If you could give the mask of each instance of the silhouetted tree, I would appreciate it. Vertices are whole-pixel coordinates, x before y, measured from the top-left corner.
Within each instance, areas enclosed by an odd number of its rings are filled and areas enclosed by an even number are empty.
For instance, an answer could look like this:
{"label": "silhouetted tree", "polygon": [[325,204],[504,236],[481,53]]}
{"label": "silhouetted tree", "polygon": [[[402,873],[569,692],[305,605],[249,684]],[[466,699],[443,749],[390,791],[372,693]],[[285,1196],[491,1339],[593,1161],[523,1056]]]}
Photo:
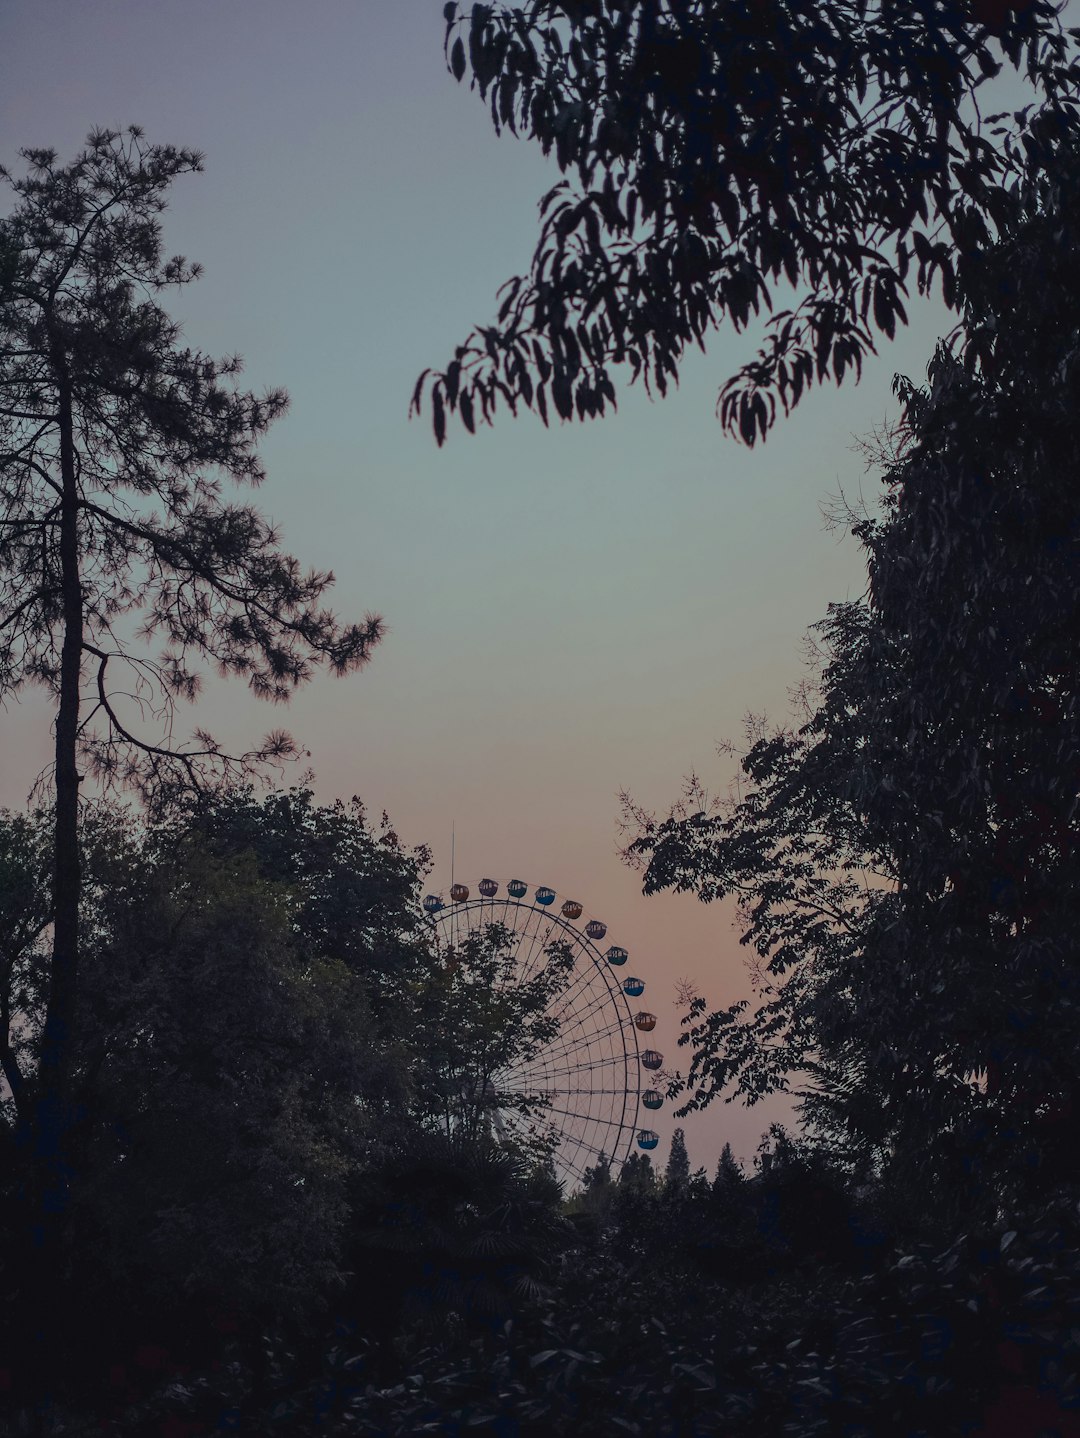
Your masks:
{"label": "silhouetted tree", "polygon": [[538,1301],[566,1240],[570,1225],[560,1211],[560,1185],[551,1170],[487,1132],[458,1129],[448,1134],[404,1126],[386,1161],[373,1172],[357,1171],[348,1250],[353,1277],[349,1287],[365,1331],[377,1336],[383,1363],[392,1363],[393,1343],[413,1325],[444,1332],[448,1324],[464,1318],[472,1324],[502,1326],[513,1313]]}
{"label": "silhouetted tree", "polygon": [[257,795],[250,787],[234,786],[223,792],[188,797],[169,820],[182,832],[197,832],[203,844],[220,857],[254,853],[261,879],[289,890],[294,939],[311,962],[331,955],[362,980],[380,1041],[390,1036],[409,1044],[415,1040],[413,984],[432,971],[430,932],[416,901],[420,882],[431,862],[427,847],[405,848],[385,813],[378,824],[370,820],[359,798],[319,805],[306,787]]}
{"label": "silhouetted tree", "polygon": [[363,665],[381,633],[377,619],[342,626],[320,602],[333,576],[308,572],[280,550],[276,530],[252,508],[223,500],[222,479],[255,486],[263,477],[255,443],[287,404],[279,389],[258,396],[235,389],[240,360],[217,361],[182,346],[179,327],[157,303],[160,290],[196,279],[197,267],[163,254],[159,218],[172,180],[201,166],[196,152],[146,143],[134,128],[125,135],[96,131],[73,162],[61,166],[52,150],[25,150],[26,177],[4,175],[16,203],[0,224],[0,690],[9,696],[28,683],[44,686],[55,702],[53,941],[43,1033],[36,1072],[15,1085],[20,1146],[33,1157],[34,1239],[55,1261],[69,1184],[72,1036],[78,1000],[80,862],[78,840],[79,786],[86,774],[131,785],[144,795],[212,779],[293,752],[289,737],[275,732],[252,752],[232,757],[200,730],[189,745],[171,742],[174,704],[199,694],[199,660],[224,673],[241,675],[261,698],[283,700],[323,662],[340,674]]}
{"label": "silhouetted tree", "polygon": [[[440,1129],[448,1139],[455,1131],[475,1135],[493,1130],[505,1143],[541,1160],[553,1147],[546,1116],[549,1104],[541,1082],[528,1083],[534,1058],[557,1037],[560,1025],[553,1003],[573,965],[573,953],[563,940],[550,943],[526,977],[518,975],[515,955],[516,933],[502,924],[492,923],[468,934],[446,950],[412,997],[412,1021],[424,1035],[414,1107],[428,1125]],[[517,1070],[521,1083],[500,1087],[500,1078]]]}
{"label": "silhouetted tree", "polygon": [[744,1182],[746,1177],[740,1165],[734,1156],[730,1143],[725,1142],[717,1166],[713,1181],[714,1191],[720,1191],[732,1188]]}
{"label": "silhouetted tree", "polygon": [[588,1192],[592,1190],[605,1188],[611,1184],[611,1163],[603,1152],[598,1157],[596,1164],[585,1168],[583,1175],[582,1184],[583,1191]]}
{"label": "silhouetted tree", "polygon": [[1051,1185],[1075,1171],[1075,1147],[1065,1139],[1079,1097],[1080,1035],[1075,935],[1080,903],[1075,755],[1080,751],[1080,599],[1074,553],[1080,518],[1072,476],[1078,440],[1076,418],[1080,156],[1069,137],[1015,198],[1016,217],[967,276],[963,347],[938,349],[925,390],[900,384],[905,407],[902,451],[887,464],[885,515],[855,525],[869,557],[868,602],[835,606],[823,627],[823,669],[800,729],[758,736],[742,761],[748,784],[711,814],[696,798],[666,821],[646,824],[632,849],[647,861],[646,888],[694,889],[705,901],[731,893],[742,901],[746,936],[765,965],[757,1008],[741,1003],[711,1016],[695,1002],[684,1039],[693,1049],[688,1108],[700,1107],[725,1088],[748,1097],[792,1086],[801,1096],[803,1116],[850,1162],[881,1166],[912,1195],[931,1183],[961,1211],[977,1198],[994,1208],[1004,1191]]}
{"label": "silhouetted tree", "polygon": [[619,1171],[619,1184],[628,1188],[639,1187],[650,1189],[655,1185],[656,1176],[649,1154],[635,1150],[629,1156]]}
{"label": "silhouetted tree", "polygon": [[[386,1168],[410,1130],[420,1133],[412,1102],[423,1039],[407,997],[432,966],[432,953],[418,941],[417,856],[403,851],[390,830],[370,830],[358,805],[315,807],[305,791],[256,800],[248,793],[226,795],[147,825],[119,806],[90,805],[82,817],[82,972],[73,1049],[73,1101],[78,1115],[68,1149],[77,1173],[67,1220],[75,1237],[65,1294],[56,1316],[80,1352],[116,1342],[116,1325],[101,1320],[91,1341],[78,1327],[87,1311],[106,1310],[137,1328],[198,1299],[303,1315],[343,1280],[345,1238],[354,1194]],[[43,1029],[49,954],[43,931],[50,907],[48,856],[51,815],[0,818],[0,1001],[20,1071],[32,1072]],[[0,1176],[4,1291],[26,1291],[39,1277],[34,1257],[20,1246],[9,1166]],[[1,1350],[26,1337],[22,1307],[11,1304]],[[334,931],[335,908],[366,920],[364,935]],[[13,1118],[14,1097],[0,1088],[4,1118]],[[392,982],[401,1014],[385,1017]],[[276,867],[286,849],[291,872]]]}
{"label": "silhouetted tree", "polygon": [[[740,331],[768,310],[770,333],[759,353],[721,390],[719,410],[725,425],[751,444],[816,381],[860,373],[863,357],[905,320],[904,299],[911,281],[925,294],[937,275],[950,306],[965,289],[967,263],[990,241],[1011,209],[1009,183],[1048,138],[1075,124],[1071,98],[1078,73],[1074,38],[1048,0],[945,0],[935,5],[849,0],[541,0],[527,7],[449,2],[444,8],[448,65],[487,101],[495,128],[534,139],[565,175],[542,199],[540,233],[530,270],[502,286],[497,319],[469,335],[443,373],[421,375],[413,400],[418,410],[428,388],[436,438],[443,442],[448,408],[471,430],[501,403],[567,419],[597,416],[617,400],[613,372],[622,367],[663,395],[685,354],[726,317]],[[983,127],[975,93],[1007,63],[1035,86],[1035,110],[1009,118],[1010,141]],[[792,286],[794,307],[771,313]]]}
{"label": "silhouetted tree", "polygon": [[674,1130],[671,1141],[668,1158],[664,1174],[665,1187],[671,1190],[684,1190],[690,1181],[690,1165],[685,1140],[685,1131],[679,1127]]}

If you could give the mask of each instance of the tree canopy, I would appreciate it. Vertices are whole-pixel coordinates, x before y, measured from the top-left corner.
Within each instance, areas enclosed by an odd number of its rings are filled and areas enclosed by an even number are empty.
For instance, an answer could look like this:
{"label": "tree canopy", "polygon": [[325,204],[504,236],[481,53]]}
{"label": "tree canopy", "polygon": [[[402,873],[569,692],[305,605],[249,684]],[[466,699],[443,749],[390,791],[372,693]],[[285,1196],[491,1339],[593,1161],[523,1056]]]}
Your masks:
{"label": "tree canopy", "polygon": [[556,939],[546,946],[527,975],[518,975],[515,954],[516,934],[500,922],[467,933],[445,953],[444,960],[414,996],[418,1020],[427,1035],[426,1069],[418,1101],[427,1121],[447,1134],[497,1134],[503,1143],[537,1160],[551,1152],[545,1117],[551,1100],[541,1091],[516,1084],[500,1090],[508,1075],[528,1073],[535,1056],[555,1040],[560,1030],[557,999],[573,966],[574,954],[566,942]]}
{"label": "tree canopy", "polygon": [[[306,789],[264,796],[217,784],[291,748],[282,734],[239,756],[205,736],[174,743],[173,710],[215,665],[277,701],[315,671],[358,668],[380,635],[377,620],[343,626],[322,603],[330,575],[303,574],[255,509],[225,502],[223,482],[258,483],[257,442],[285,398],[238,391],[238,365],[185,350],[156,296],[196,270],[162,254],[158,219],[170,181],[199,164],[195,154],[102,132],[69,167],[36,150],[0,230],[0,695],[41,683],[56,700],[56,809],[0,820],[0,1394],[12,1431],[535,1434],[839,1433],[1068,1431],[1076,1401],[1080,1059],[1080,709],[1077,458],[1080,177],[1072,38],[1047,0],[531,0],[527,7],[446,4],[448,65],[490,103],[496,126],[531,135],[571,177],[547,196],[533,272],[504,289],[501,317],[424,381],[440,443],[454,409],[470,430],[503,402],[585,419],[615,402],[614,365],[662,393],[690,345],[725,316],[740,328],[792,290],[759,356],[722,390],[721,417],[751,443],[815,381],[846,376],[902,320],[905,289],[940,282],[962,323],[936,351],[924,386],[898,382],[904,419],[880,457],[882,510],[851,518],[867,560],[868,592],[815,627],[820,663],[791,727],[750,724],[740,777],[718,805],[696,785],[666,819],[636,814],[645,886],[739,901],[758,999],[714,1014],[684,986],[689,1074],[671,1082],[684,1114],[718,1099],[795,1091],[807,1128],[795,1137],[774,1124],[745,1175],[726,1144],[711,1184],[676,1129],[662,1174],[636,1150],[614,1178],[603,1154],[564,1203],[543,1124],[549,1094],[503,1092],[502,1077],[556,1038],[571,951],[553,942],[518,983],[510,932],[499,925],[439,944],[416,902],[428,858],[352,802],[320,806]],[[993,131],[974,106],[1001,59],[1038,86],[1038,105]],[[133,785],[143,810],[79,799],[84,776]]]}
{"label": "tree canopy", "polygon": [[280,389],[259,396],[238,389],[239,357],[216,360],[182,345],[180,328],[158,304],[161,291],[197,279],[198,267],[164,253],[160,219],[172,181],[202,165],[195,151],[150,144],[135,127],[125,134],[96,130],[76,159],[64,166],[50,149],[24,150],[25,176],[0,172],[16,203],[0,222],[0,698],[31,684],[44,687],[56,705],[51,907],[52,950],[37,1067],[18,1094],[17,1146],[33,1159],[26,1189],[27,1219],[43,1262],[60,1264],[61,1222],[69,1191],[73,1042],[78,1005],[80,901],[79,792],[85,775],[127,785],[155,803],[182,787],[205,786],[295,752],[290,737],[278,730],[246,753],[231,755],[201,729],[187,742],[173,737],[176,705],[199,696],[203,666],[244,678],[259,697],[282,702],[323,663],[340,675],[363,666],[382,631],[377,618],[342,625],[322,601],[333,575],[309,571],[280,549],[278,532],[252,506],[227,502],[222,481],[255,486],[264,478],[256,444],[287,403]]}
{"label": "tree canopy", "polygon": [[[280,388],[258,395],[238,389],[240,358],[214,359],[183,345],[179,327],[160,306],[160,294],[198,279],[200,266],[164,253],[160,219],[171,183],[203,166],[197,152],[150,143],[136,130],[94,133],[77,159],[63,166],[52,151],[25,150],[26,176],[2,175],[17,202],[0,224],[0,623],[0,685],[9,695],[28,683],[43,684],[61,700],[63,641],[73,644],[85,690],[76,728],[78,751],[92,773],[133,783],[146,794],[171,777],[190,782],[231,761],[205,734],[189,745],[167,743],[174,703],[197,698],[201,682],[196,662],[243,677],[257,695],[280,702],[321,663],[343,673],[364,663],[381,631],[377,620],[342,626],[320,602],[334,577],[304,570],[280,548],[278,533],[253,507],[224,500],[221,481],[254,488],[266,477],[255,446],[288,403]],[[274,734],[247,762],[289,752],[288,740]],[[78,574],[80,607],[71,608],[71,573]]]}
{"label": "tree canopy", "polygon": [[[565,175],[542,199],[539,237],[529,270],[501,287],[497,318],[465,338],[444,371],[425,371],[415,387],[414,410],[429,402],[436,438],[443,442],[449,411],[471,430],[503,405],[567,419],[599,416],[615,403],[618,371],[662,395],[677,378],[684,353],[725,320],[740,332],[769,315],[762,347],[722,387],[717,407],[725,427],[751,444],[815,382],[860,374],[863,358],[905,321],[908,290],[928,293],[936,281],[950,306],[964,291],[967,262],[998,233],[1010,210],[1010,185],[1049,139],[1075,124],[1079,57],[1051,0],[945,0],[941,3],[878,0],[536,0],[523,7],[450,1],[444,8],[448,67],[487,103],[495,129],[533,140]],[[978,93],[1005,66],[1032,82],[1037,103],[1014,116],[981,117]]]}
{"label": "tree canopy", "polygon": [[[72,1041],[71,1224],[80,1241],[79,1281],[89,1303],[111,1283],[117,1292],[138,1289],[168,1304],[186,1293],[229,1295],[233,1301],[309,1304],[326,1284],[341,1280],[349,1190],[355,1171],[374,1172],[416,1117],[420,1062],[414,1012],[386,1013],[390,987],[400,1009],[404,979],[423,979],[432,957],[419,937],[416,891],[423,860],[370,828],[360,807],[317,806],[300,790],[256,800],[249,790],[231,793],[146,824],[115,805],[91,805],[83,816],[82,979]],[[5,940],[0,985],[7,1092],[0,1095],[0,1117],[10,1159],[24,1092],[34,1086],[46,1014],[49,814],[3,817],[0,826],[0,922]],[[9,1198],[19,1169],[6,1166],[0,1184]],[[286,843],[292,859],[287,871],[279,863]],[[341,929],[326,919],[336,905]],[[347,914],[366,916],[361,930]]]}
{"label": "tree canopy", "polygon": [[867,554],[870,584],[865,600],[834,607],[818,632],[824,652],[820,681],[799,728],[752,735],[741,786],[712,812],[697,796],[663,822],[646,819],[631,852],[645,862],[646,889],[682,888],[708,900],[734,894],[743,907],[744,940],[759,956],[761,1002],[708,1015],[700,1000],[690,1013],[690,1108],[725,1092],[752,1098],[789,1084],[801,1093],[805,1114],[851,1154],[867,1147],[883,1162],[950,1172],[954,1192],[964,1171],[985,1184],[1053,1185],[1073,1164],[1062,1135],[1077,1102],[1080,1002],[1074,952],[1077,900],[1076,762],[1078,714],[1076,543],[1080,525],[1071,473],[1076,450],[1078,151],[1073,141],[1058,146],[1046,171],[1018,192],[1016,221],[968,273],[962,346],[939,347],[922,390],[901,381],[904,416],[898,451],[884,465],[884,512],[855,524]]}

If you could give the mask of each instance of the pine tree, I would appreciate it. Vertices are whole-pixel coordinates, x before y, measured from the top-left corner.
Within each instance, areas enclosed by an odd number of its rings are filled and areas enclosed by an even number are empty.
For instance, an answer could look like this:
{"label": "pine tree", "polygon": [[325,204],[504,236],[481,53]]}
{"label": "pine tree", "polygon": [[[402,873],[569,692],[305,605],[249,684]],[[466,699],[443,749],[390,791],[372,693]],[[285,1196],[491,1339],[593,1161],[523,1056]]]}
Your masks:
{"label": "pine tree", "polygon": [[94,132],[74,162],[62,167],[50,150],[24,150],[25,178],[0,171],[17,202],[0,224],[0,698],[32,683],[44,688],[55,703],[53,934],[46,1014],[36,1073],[18,1091],[16,1127],[20,1151],[30,1156],[32,1232],[54,1259],[71,1179],[66,1149],[72,1114],[72,1038],[78,991],[80,864],[78,838],[80,785],[87,775],[128,785],[149,799],[179,787],[205,785],[293,752],[292,740],[276,731],[250,752],[232,756],[200,729],[187,744],[172,739],[176,703],[198,697],[201,662],[224,674],[242,675],[257,696],[282,702],[324,662],[337,674],[359,668],[380,636],[378,619],[343,626],[320,603],[333,575],[309,571],[280,550],[275,528],[252,507],[223,500],[222,479],[255,486],[265,477],[255,451],[257,441],[288,403],[280,389],[258,396],[238,390],[239,358],[216,360],[182,346],[180,328],[157,303],[161,290],[197,279],[199,267],[163,253],[159,218],[171,181],[202,166],[197,152],[148,143],[136,130]]}
{"label": "pine tree", "polygon": [[731,1188],[743,1182],[745,1178],[744,1172],[733,1154],[730,1143],[725,1142],[717,1166],[712,1187],[715,1192]]}
{"label": "pine tree", "polygon": [[665,1186],[670,1189],[683,1189],[687,1186],[690,1176],[690,1167],[688,1154],[685,1142],[685,1132],[680,1126],[673,1132],[664,1178]]}

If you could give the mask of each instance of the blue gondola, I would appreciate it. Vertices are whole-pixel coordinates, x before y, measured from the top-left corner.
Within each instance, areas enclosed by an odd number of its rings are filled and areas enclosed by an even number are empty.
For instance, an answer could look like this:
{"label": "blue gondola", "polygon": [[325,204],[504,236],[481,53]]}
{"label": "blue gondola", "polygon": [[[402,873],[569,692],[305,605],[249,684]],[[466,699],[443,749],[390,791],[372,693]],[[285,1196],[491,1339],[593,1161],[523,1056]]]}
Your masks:
{"label": "blue gondola", "polygon": [[615,966],[622,966],[627,962],[629,955],[626,949],[617,945],[613,945],[606,951],[606,958],[609,964]]}
{"label": "blue gondola", "polygon": [[509,895],[515,899],[519,899],[525,896],[527,889],[525,882],[518,879],[514,879],[509,882],[507,886]]}
{"label": "blue gondola", "polygon": [[535,892],[535,899],[537,903],[546,906],[552,904],[556,898],[556,894],[554,890],[545,886],[540,886]]}
{"label": "blue gondola", "polygon": [[642,979],[634,977],[630,977],[625,979],[622,986],[624,991],[628,996],[637,997],[643,993],[645,985]]}
{"label": "blue gondola", "polygon": [[648,1130],[640,1130],[637,1136],[637,1142],[640,1149],[647,1150],[651,1150],[656,1148],[659,1141],[659,1137],[654,1131]]}
{"label": "blue gondola", "polygon": [[423,901],[423,909],[429,914],[434,914],[440,911],[443,907],[443,901],[439,896],[432,894],[428,894]]}

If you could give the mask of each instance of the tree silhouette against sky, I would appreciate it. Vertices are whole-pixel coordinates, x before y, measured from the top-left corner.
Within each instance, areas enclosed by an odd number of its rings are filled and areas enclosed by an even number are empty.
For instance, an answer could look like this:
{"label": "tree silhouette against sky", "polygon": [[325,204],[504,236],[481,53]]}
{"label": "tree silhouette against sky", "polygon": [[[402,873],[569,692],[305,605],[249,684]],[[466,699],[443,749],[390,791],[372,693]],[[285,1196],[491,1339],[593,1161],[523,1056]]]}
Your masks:
{"label": "tree silhouette against sky", "polygon": [[[447,64],[487,102],[495,128],[536,141],[565,176],[542,199],[540,232],[529,272],[502,285],[496,320],[471,332],[443,372],[424,371],[414,391],[413,411],[429,403],[437,441],[445,439],[448,412],[457,412],[469,431],[503,405],[567,419],[598,417],[615,404],[617,372],[662,395],[677,379],[684,352],[726,320],[738,331],[769,318],[760,351],[722,386],[717,406],[725,428],[751,445],[816,382],[858,374],[880,336],[894,337],[912,284],[923,295],[937,282],[950,307],[963,291],[966,260],[991,238],[1027,144],[1074,123],[1079,63],[1075,43],[1050,0],[948,0],[944,3],[844,0],[538,0],[526,7],[448,2],[445,7]],[[996,129],[979,114],[979,89],[1007,65],[1031,82],[1039,104]]]}
{"label": "tree silhouette against sky", "polygon": [[47,1007],[38,1066],[18,1096],[19,1139],[31,1161],[30,1201],[35,1239],[54,1262],[70,1176],[64,1146],[71,1123],[71,1042],[77,997],[80,870],[78,827],[80,785],[86,775],[129,786],[151,801],[180,787],[205,786],[294,752],[292,740],[278,730],[249,752],[233,755],[201,730],[187,743],[173,737],[176,704],[198,698],[202,667],[242,677],[259,697],[282,702],[323,663],[340,675],[364,665],[381,634],[378,618],[342,625],[321,602],[334,576],[302,569],[258,510],[223,498],[223,479],[254,487],[264,478],[255,445],[288,402],[280,389],[258,396],[236,388],[240,359],[215,360],[183,346],[179,327],[157,303],[161,290],[197,279],[199,267],[163,253],[159,218],[172,180],[202,167],[197,152],[149,143],[134,129],[91,133],[85,149],[66,166],[49,150],[23,150],[28,172],[20,179],[3,172],[17,204],[0,225],[0,695],[9,696],[28,683],[43,686],[55,699],[53,941]]}

